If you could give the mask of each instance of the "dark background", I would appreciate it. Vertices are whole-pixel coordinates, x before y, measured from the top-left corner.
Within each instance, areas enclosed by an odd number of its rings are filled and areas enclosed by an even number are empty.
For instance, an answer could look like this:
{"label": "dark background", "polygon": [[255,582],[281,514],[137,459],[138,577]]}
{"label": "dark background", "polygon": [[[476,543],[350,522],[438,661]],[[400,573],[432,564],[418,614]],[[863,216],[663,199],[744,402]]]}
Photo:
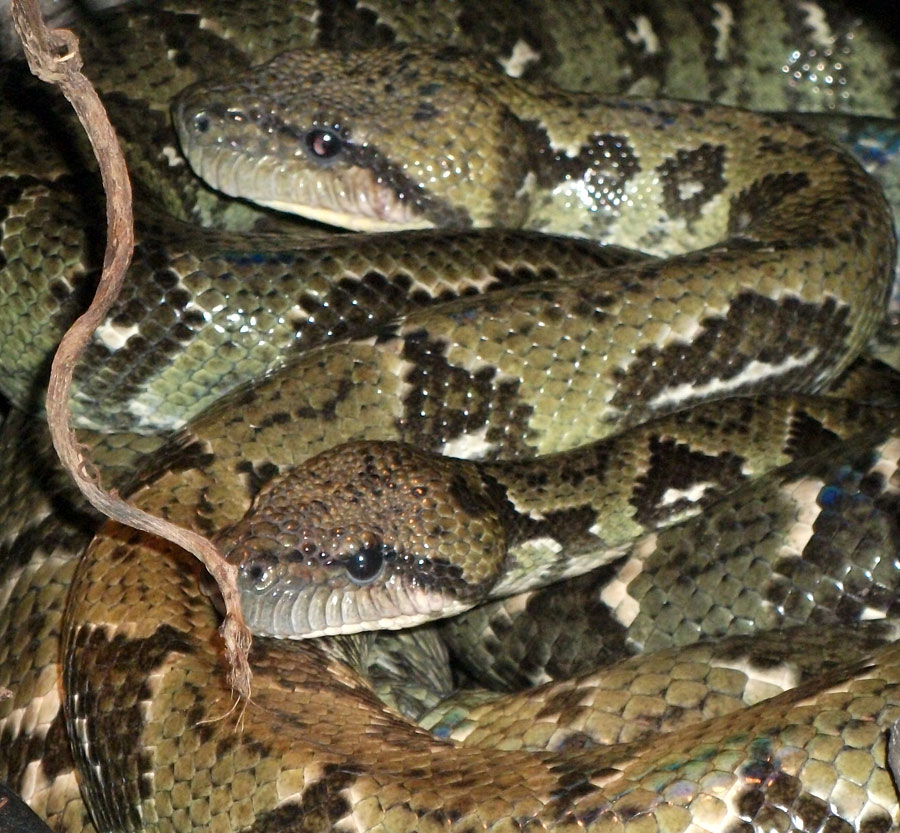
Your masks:
{"label": "dark background", "polygon": [[885,32],[896,42],[900,45],[900,0],[871,0],[867,2],[863,0],[851,0],[845,4],[862,16],[884,27]]}

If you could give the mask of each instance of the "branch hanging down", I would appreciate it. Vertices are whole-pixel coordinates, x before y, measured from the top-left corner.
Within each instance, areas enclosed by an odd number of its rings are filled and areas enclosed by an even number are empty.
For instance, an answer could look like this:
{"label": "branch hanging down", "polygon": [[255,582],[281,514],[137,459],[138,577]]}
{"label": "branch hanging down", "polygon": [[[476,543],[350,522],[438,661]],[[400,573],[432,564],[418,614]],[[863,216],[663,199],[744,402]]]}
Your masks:
{"label": "branch hanging down", "polygon": [[248,659],[251,636],[242,616],[236,582],[237,569],[225,561],[208,538],[149,514],[102,488],[97,470],[86,447],[79,443],[70,422],[68,404],[75,366],[98,325],[102,323],[118,295],[133,253],[134,239],[131,184],[123,155],[109,118],[92,84],[81,72],[82,62],[75,33],[64,29],[47,30],[35,0],[12,0],[12,16],[32,73],[45,82],[57,85],[74,109],[89,138],[101,172],[107,207],[107,243],[102,274],[92,303],[63,336],[53,360],[46,404],[53,444],[62,462],[92,506],[113,520],[162,537],[193,553],[206,567],[221,590],[227,612],[222,629],[230,669],[229,682],[239,695],[249,700],[251,674]]}

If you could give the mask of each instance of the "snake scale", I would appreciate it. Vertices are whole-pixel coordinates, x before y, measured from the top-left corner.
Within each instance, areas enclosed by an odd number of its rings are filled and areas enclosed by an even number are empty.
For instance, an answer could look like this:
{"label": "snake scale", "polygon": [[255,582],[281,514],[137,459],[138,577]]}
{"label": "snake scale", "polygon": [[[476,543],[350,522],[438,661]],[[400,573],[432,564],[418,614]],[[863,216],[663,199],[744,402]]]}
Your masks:
{"label": "snake scale", "polygon": [[[76,150],[52,139],[62,108],[14,67],[3,70],[4,116],[13,127],[0,138],[3,271],[6,283],[5,392],[16,404],[3,426],[0,681],[13,695],[0,703],[0,774],[58,830],[375,830],[886,831],[898,822],[898,792],[885,763],[887,732],[900,714],[900,652],[895,625],[900,453],[894,377],[849,364],[877,324],[893,270],[894,242],[887,205],[855,163],[820,138],[762,117],[644,99],[606,104],[626,121],[572,148],[580,118],[547,125],[523,112],[540,153],[471,207],[454,195],[417,192],[390,157],[355,157],[435,222],[481,226],[478,205],[514,210],[503,189],[531,198],[536,225],[550,229],[558,208],[541,194],[590,188],[603,236],[651,255],[525,232],[437,231],[333,240],[316,232],[301,237],[283,221],[206,193],[177,154],[167,114],[172,95],[219,66],[229,78],[290,46],[372,43],[423,37],[496,50],[512,70],[546,54],[558,84],[583,89],[585,63],[555,43],[558,21],[537,3],[532,18],[484,3],[457,16],[436,4],[217,4],[165,3],[83,24],[82,47],[127,145],[137,181],[161,183],[152,195],[138,185],[140,242],[128,295],[96,337],[75,401],[79,423],[114,481],[145,507],[232,543],[252,582],[269,586],[267,539],[282,549],[347,572],[346,551],[392,550],[391,568],[418,564],[415,586],[462,587],[467,571],[403,549],[443,531],[422,513],[423,529],[374,543],[370,527],[339,534],[315,495],[345,495],[371,525],[367,494],[393,489],[416,506],[455,506],[443,523],[484,528],[483,540],[518,528],[519,562],[531,547],[614,560],[565,593],[587,599],[587,629],[655,652],[592,674],[430,716],[427,732],[381,704],[358,673],[311,641],[256,639],[253,699],[240,714],[232,709],[214,610],[193,561],[169,546],[91,516],[55,468],[41,424],[24,409],[39,393],[45,357],[91,280],[97,185],[81,175]],[[839,12],[807,4],[713,4],[671,49],[689,52],[719,80],[700,90],[697,64],[682,90],[757,105],[729,73],[729,54],[746,69],[742,32],[770,30],[806,39],[797,54],[830,61],[839,81],[813,95],[857,95],[850,68],[860,43],[859,75],[880,46]],[[645,3],[632,15],[559,6],[577,46],[594,40],[621,56],[622,77],[594,79],[609,89],[652,95],[670,56],[654,39],[693,20],[669,5]],[[304,160],[334,140],[354,146],[337,98],[300,137]],[[200,119],[192,97],[186,122],[211,136],[213,115],[251,115],[253,103],[219,105],[215,96],[248,89],[244,83],[215,87]],[[399,78],[447,51],[403,48],[371,76]],[[422,82],[414,123],[437,136],[442,79]],[[886,116],[893,91],[874,82],[853,104]],[[534,82],[493,82],[525,109]],[[560,622],[550,596],[545,630],[575,631],[577,613]],[[299,522],[293,496],[315,478],[320,485]],[[451,469],[430,451],[494,458]],[[641,201],[654,204],[621,232],[617,213]],[[404,440],[415,446],[340,446],[355,439]],[[562,94],[543,92],[547,109],[563,117]],[[511,612],[479,608],[496,630]],[[829,383],[844,400],[805,396]],[[600,516],[591,505],[601,497],[621,513]],[[271,135],[299,137],[287,116]],[[489,531],[498,505],[512,523]],[[316,524],[340,540],[312,539]],[[886,406],[856,404],[863,392]],[[515,573],[501,591],[522,587]]]}

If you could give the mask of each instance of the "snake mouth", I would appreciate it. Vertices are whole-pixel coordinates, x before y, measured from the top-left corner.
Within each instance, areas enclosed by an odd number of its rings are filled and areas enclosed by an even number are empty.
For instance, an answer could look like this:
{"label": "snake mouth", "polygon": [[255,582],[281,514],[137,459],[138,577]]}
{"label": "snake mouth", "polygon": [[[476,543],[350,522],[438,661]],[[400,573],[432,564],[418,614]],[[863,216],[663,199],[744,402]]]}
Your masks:
{"label": "snake mouth", "polygon": [[243,154],[222,154],[200,153],[188,157],[194,171],[213,188],[229,196],[247,199],[262,206],[342,228],[373,232],[432,228],[434,224],[415,214],[410,205],[387,188],[380,187],[371,171],[354,167],[343,169],[339,173],[327,172],[314,177],[304,172],[291,172],[289,164],[269,157],[253,158]]}
{"label": "snake mouth", "polygon": [[439,591],[416,589],[396,583],[380,583],[367,587],[332,586],[299,576],[281,577],[269,587],[261,589],[258,578],[241,569],[238,581],[242,611],[247,625],[256,636],[301,639],[356,633],[367,631],[404,629],[461,612],[472,606]]}

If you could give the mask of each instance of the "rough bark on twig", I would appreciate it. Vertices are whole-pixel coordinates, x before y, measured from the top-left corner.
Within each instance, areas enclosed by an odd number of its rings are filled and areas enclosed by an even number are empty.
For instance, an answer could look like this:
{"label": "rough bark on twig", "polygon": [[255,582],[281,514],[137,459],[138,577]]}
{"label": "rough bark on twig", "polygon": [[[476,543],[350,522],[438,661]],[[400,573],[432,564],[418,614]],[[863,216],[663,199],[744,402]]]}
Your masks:
{"label": "rough bark on twig", "polygon": [[236,582],[236,568],[226,562],[207,538],[138,509],[101,486],[99,475],[86,448],[80,444],[70,423],[68,403],[75,365],[98,325],[102,323],[118,295],[132,256],[134,241],[131,186],[123,154],[105,110],[90,81],[81,72],[82,63],[76,36],[66,29],[47,30],[36,0],[12,0],[12,16],[32,73],[45,82],[57,85],[74,109],[89,138],[101,172],[107,207],[107,243],[102,274],[92,303],[63,336],[53,360],[47,396],[47,414],[54,446],[62,462],[92,506],[112,519],[169,540],[194,554],[207,568],[221,590],[227,612],[222,630],[230,670],[230,683],[242,698],[249,698],[251,674],[248,659],[251,637],[242,616]]}

